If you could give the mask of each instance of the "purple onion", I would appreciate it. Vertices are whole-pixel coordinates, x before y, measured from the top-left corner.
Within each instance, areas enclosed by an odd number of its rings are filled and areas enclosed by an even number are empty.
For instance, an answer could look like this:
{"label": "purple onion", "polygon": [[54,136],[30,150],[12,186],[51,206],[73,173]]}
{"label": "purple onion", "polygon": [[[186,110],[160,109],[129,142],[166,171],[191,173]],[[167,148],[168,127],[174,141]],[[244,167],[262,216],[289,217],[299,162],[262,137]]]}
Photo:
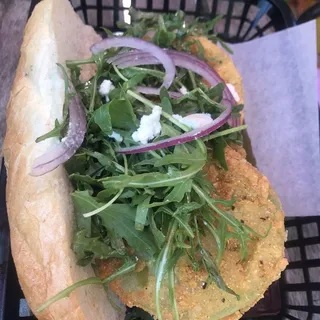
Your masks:
{"label": "purple onion", "polygon": [[133,37],[114,37],[104,39],[97,43],[93,45],[90,49],[93,54],[97,54],[108,49],[112,48],[127,47],[140,50],[149,54],[155,57],[159,63],[163,64],[166,72],[164,79],[163,84],[168,89],[172,83],[174,79],[176,70],[173,62],[167,52],[154,44],[145,40]]}
{"label": "purple onion", "polygon": [[83,105],[78,95],[74,95],[70,102],[69,109],[69,125],[67,135],[62,139],[60,143],[51,147],[47,152],[35,159],[32,167],[31,176],[38,176],[43,175],[53,170],[68,160],[72,157],[83,142],[86,131],[86,116]]}

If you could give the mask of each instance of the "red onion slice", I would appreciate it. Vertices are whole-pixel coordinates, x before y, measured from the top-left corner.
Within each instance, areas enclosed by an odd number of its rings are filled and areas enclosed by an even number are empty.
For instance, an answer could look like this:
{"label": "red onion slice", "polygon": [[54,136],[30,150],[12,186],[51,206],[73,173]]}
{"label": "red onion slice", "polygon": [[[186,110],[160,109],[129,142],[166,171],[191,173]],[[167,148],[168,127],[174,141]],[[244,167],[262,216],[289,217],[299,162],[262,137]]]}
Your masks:
{"label": "red onion slice", "polygon": [[226,110],[221,113],[220,116],[213,120],[213,122],[201,128],[198,128],[182,134],[178,136],[165,139],[155,143],[149,143],[144,145],[124,148],[117,149],[116,151],[123,154],[133,154],[145,152],[158,149],[165,148],[172,146],[186,143],[208,135],[226,123],[231,114],[232,110],[232,106],[227,106]]}
{"label": "red onion slice", "polygon": [[68,160],[72,157],[83,142],[86,131],[86,117],[83,105],[77,94],[70,100],[69,111],[69,126],[68,131],[66,137],[63,138],[60,143],[50,148],[47,152],[35,159],[32,167],[31,176],[39,176],[47,173],[53,170]]}
{"label": "red onion slice", "polygon": [[169,55],[164,50],[152,43],[139,38],[131,37],[114,37],[112,38],[107,38],[93,45],[90,49],[93,54],[97,54],[107,49],[113,48],[126,47],[132,48],[144,51],[152,56],[156,57],[159,62],[163,64],[166,72],[164,79],[163,84],[168,89],[172,83],[174,79],[176,70],[173,62]]}
{"label": "red onion slice", "polygon": [[[138,86],[137,88],[136,86],[136,91],[147,95],[160,95],[160,89],[158,88],[150,87],[146,87]],[[168,91],[168,93],[169,97],[175,99],[179,99],[182,95],[180,92]]]}
{"label": "red onion slice", "polygon": [[[212,87],[220,83],[225,83],[225,82],[214,69],[205,62],[193,55],[183,52],[172,50],[165,50],[172,59],[175,65],[175,66],[184,68],[202,76],[206,80],[207,80]],[[128,53],[123,53],[116,56],[118,58],[112,57],[112,63],[116,64],[120,68],[132,67],[134,66],[159,64],[158,59],[146,52],[133,51]],[[236,102],[232,94],[226,85],[223,94],[223,100],[224,104],[229,105],[230,103],[235,106]]]}

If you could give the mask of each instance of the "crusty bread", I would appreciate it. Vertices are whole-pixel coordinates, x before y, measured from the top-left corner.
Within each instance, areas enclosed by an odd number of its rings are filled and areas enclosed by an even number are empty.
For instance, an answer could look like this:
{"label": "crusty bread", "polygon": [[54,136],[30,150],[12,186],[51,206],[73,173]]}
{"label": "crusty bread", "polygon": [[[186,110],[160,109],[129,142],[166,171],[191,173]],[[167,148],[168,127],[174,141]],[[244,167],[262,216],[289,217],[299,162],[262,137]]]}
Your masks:
{"label": "crusty bread", "polygon": [[[84,25],[67,0],[44,0],[35,9],[27,25],[21,50],[21,55],[7,111],[7,131],[4,144],[4,156],[8,174],[7,189],[7,203],[10,227],[12,252],[21,286],[33,312],[50,297],[77,281],[95,276],[91,267],[84,268],[76,265],[76,259],[71,247],[73,231],[73,207],[70,194],[70,186],[63,166],[41,177],[33,177],[29,175],[33,159],[41,154],[51,145],[57,142],[52,138],[38,144],[34,143],[36,138],[52,129],[55,118],[61,119],[64,99],[64,82],[56,63],[64,63],[66,59],[82,59],[90,56],[89,47],[100,38],[92,28]],[[76,290],[69,298],[61,300],[36,316],[40,319],[60,320],[64,319],[77,320],[99,320],[105,319],[114,320],[120,318],[109,302],[102,286],[87,286]],[[85,76],[89,76],[91,70],[87,68]]]}

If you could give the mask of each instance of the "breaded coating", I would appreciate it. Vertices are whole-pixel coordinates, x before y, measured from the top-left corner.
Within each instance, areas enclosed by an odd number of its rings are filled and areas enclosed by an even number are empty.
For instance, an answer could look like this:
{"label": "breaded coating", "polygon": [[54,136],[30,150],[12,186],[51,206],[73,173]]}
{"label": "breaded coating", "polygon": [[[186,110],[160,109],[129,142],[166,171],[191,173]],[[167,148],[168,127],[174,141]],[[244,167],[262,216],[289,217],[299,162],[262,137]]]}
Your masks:
{"label": "breaded coating", "polygon": [[[240,295],[241,299],[237,301],[236,297],[221,290],[214,284],[203,286],[203,282],[208,278],[205,270],[195,272],[189,264],[187,258],[180,259],[176,268],[176,295],[180,318],[184,320],[217,319],[231,320],[238,319],[261,298],[271,283],[279,278],[281,271],[287,266],[287,261],[284,257],[284,242],[286,236],[284,226],[284,216],[280,202],[267,179],[259,171],[246,161],[244,150],[238,147],[234,149],[227,147],[226,152],[226,159],[230,170],[226,171],[213,162],[209,163],[206,169],[208,178],[215,186],[219,197],[228,200],[234,196],[236,201],[233,207],[233,213],[239,220],[252,228],[260,234],[265,234],[271,224],[271,229],[267,237],[258,239],[249,243],[249,255],[246,261],[241,262],[240,248],[237,241],[229,241],[220,266],[220,272],[227,285]],[[155,277],[149,272],[147,285],[141,281],[142,277],[137,273],[116,280],[111,283],[111,287],[120,297],[123,303],[129,306],[137,306],[155,315],[155,301],[154,297],[155,285]],[[164,281],[161,293],[161,300],[164,320],[172,320],[171,309],[166,281]],[[107,276],[117,266],[116,262],[100,263],[100,276]],[[215,243],[213,239],[208,237],[203,240],[212,254],[215,255]]]}

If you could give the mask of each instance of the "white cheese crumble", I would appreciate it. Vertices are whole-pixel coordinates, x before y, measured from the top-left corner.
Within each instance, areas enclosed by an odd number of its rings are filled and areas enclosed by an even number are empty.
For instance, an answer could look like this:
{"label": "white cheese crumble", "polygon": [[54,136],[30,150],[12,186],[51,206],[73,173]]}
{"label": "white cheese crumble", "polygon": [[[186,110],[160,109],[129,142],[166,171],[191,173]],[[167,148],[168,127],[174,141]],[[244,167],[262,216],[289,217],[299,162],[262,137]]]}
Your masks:
{"label": "white cheese crumble", "polygon": [[240,98],[234,86],[235,85],[230,84],[232,83],[227,83],[226,85],[230,91],[234,98],[236,102],[239,102],[240,100]]}
{"label": "white cheese crumble", "polygon": [[142,144],[147,144],[149,140],[153,139],[154,138],[160,134],[161,130],[160,118],[162,109],[160,106],[155,105],[152,110],[152,113],[149,115],[145,115],[141,118],[139,127],[132,135],[132,137],[135,142],[139,142]]}
{"label": "white cheese crumble", "polygon": [[177,119],[178,121],[192,128],[193,129],[200,128],[209,124],[213,122],[213,120],[210,114],[204,113],[195,113],[197,114],[192,114],[185,117],[179,116],[181,115],[175,114],[174,113],[173,118]]}
{"label": "white cheese crumble", "polygon": [[110,101],[108,96],[110,92],[111,91],[115,88],[112,82],[113,81],[107,80],[103,80],[100,86],[99,91],[100,95],[105,96],[106,102]]}
{"label": "white cheese crumble", "polygon": [[185,95],[186,94],[189,92],[186,87],[182,86],[179,90],[181,94]]}
{"label": "white cheese crumble", "polygon": [[123,141],[123,137],[118,133],[114,131],[113,130],[111,135],[109,135],[107,136],[114,139],[118,142],[122,142]]}

